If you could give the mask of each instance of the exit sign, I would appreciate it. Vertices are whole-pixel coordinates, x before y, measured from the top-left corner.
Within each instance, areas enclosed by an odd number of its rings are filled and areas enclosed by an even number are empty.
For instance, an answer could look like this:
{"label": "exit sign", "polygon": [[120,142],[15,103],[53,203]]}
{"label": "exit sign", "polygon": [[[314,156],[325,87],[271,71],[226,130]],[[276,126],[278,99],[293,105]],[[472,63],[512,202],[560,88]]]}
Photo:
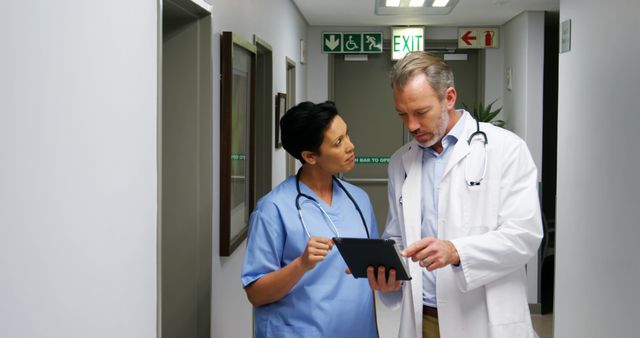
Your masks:
{"label": "exit sign", "polygon": [[398,60],[404,57],[408,53],[414,51],[424,51],[424,27],[393,27],[392,30],[391,49],[392,53],[392,60]]}
{"label": "exit sign", "polygon": [[382,46],[383,36],[382,32],[324,32],[322,35],[322,51],[325,53],[382,53],[383,49]]}

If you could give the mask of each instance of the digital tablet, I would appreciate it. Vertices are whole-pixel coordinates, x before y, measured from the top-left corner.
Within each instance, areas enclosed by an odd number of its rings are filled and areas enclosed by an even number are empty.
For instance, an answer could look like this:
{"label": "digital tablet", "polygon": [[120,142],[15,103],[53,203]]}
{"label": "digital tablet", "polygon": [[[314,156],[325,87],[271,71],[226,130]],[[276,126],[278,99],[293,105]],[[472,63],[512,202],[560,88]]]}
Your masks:
{"label": "digital tablet", "polygon": [[375,272],[377,272],[377,267],[382,266],[386,267],[387,280],[390,269],[396,269],[396,280],[410,280],[411,278],[408,273],[403,259],[400,255],[395,245],[395,241],[388,239],[345,238],[336,236],[333,240],[344,260],[355,278],[367,278],[367,268],[370,266],[376,267]]}

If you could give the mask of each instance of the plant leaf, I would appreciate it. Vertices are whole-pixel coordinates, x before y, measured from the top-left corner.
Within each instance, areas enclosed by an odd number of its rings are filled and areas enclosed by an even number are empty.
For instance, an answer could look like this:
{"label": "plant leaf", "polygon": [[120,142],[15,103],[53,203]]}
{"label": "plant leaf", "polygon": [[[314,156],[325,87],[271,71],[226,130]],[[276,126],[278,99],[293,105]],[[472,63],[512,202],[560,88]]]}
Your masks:
{"label": "plant leaf", "polygon": [[486,115],[487,120],[484,122],[488,122],[492,120],[498,115],[499,111],[495,111],[490,113]]}
{"label": "plant leaf", "polygon": [[499,107],[494,110],[493,109],[494,104],[496,103],[498,99],[495,99],[486,106],[480,101],[476,104],[470,107],[470,106],[463,102],[462,105],[474,118],[481,122],[489,122],[497,126],[502,127],[506,126],[506,121],[502,120],[491,121],[502,111],[502,107]]}
{"label": "plant leaf", "polygon": [[504,127],[506,125],[506,121],[502,120],[497,120],[489,122],[496,126],[500,127]]}

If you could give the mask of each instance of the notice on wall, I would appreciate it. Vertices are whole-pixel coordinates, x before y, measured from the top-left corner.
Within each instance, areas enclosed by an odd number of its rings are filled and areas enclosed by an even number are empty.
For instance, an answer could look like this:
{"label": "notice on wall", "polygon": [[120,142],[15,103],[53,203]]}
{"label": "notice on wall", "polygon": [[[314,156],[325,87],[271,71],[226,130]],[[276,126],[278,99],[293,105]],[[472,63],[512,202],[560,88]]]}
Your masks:
{"label": "notice on wall", "polygon": [[499,28],[479,27],[481,28],[458,28],[458,48],[474,49],[495,48],[499,47]]}
{"label": "notice on wall", "polygon": [[355,162],[359,164],[388,164],[389,162],[389,157],[379,156],[359,156],[355,158]]}

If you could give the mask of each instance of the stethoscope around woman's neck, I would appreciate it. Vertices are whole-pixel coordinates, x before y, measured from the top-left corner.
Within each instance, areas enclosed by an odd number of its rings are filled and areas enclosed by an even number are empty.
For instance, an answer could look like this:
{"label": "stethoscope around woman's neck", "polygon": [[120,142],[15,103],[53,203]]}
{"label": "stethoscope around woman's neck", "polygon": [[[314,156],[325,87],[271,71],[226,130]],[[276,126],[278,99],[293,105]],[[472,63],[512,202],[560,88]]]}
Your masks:
{"label": "stethoscope around woman's neck", "polygon": [[[302,169],[301,167],[296,174],[296,183],[297,195],[295,200],[295,204],[302,224],[306,234],[309,239],[311,237],[310,233],[304,221],[301,210],[301,204],[305,202],[300,203],[300,198],[303,197],[309,201],[316,205],[323,215],[328,222],[333,231],[336,235],[336,237],[340,237],[339,231],[329,216],[326,212],[321,206],[319,202],[313,197],[307,194],[302,193],[300,187],[300,176]],[[337,185],[344,191],[347,196],[351,201],[355,207],[361,219],[363,225],[366,232],[367,238],[370,238],[369,230],[368,230],[365,219],[361,210],[359,206],[355,200],[352,196],[336,176],[332,176],[332,182],[336,182]]]}

